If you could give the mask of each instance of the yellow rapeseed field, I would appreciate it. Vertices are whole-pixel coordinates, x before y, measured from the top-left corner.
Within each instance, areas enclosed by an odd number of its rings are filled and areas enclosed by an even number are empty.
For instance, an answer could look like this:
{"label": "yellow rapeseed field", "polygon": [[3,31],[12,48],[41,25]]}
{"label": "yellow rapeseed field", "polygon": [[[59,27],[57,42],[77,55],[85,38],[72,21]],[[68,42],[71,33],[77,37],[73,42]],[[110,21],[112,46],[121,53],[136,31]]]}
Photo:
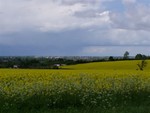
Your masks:
{"label": "yellow rapeseed field", "polygon": [[[136,70],[136,63],[140,61],[121,61],[119,62],[113,62],[93,63],[70,66],[61,67],[61,69],[57,70],[45,70],[31,69],[33,70],[27,69],[0,69],[0,97],[1,103],[0,101],[1,108],[8,108],[12,106],[18,106],[16,107],[27,106],[33,107],[33,108],[38,106],[49,107],[49,108],[54,107],[71,106],[69,105],[76,106],[92,106],[90,105],[100,106],[104,108],[117,106],[119,104],[126,105],[130,101],[137,101],[136,99],[138,98],[150,100],[150,70],[148,70],[150,66],[148,65],[144,71]],[[139,103],[143,100],[139,101]]]}

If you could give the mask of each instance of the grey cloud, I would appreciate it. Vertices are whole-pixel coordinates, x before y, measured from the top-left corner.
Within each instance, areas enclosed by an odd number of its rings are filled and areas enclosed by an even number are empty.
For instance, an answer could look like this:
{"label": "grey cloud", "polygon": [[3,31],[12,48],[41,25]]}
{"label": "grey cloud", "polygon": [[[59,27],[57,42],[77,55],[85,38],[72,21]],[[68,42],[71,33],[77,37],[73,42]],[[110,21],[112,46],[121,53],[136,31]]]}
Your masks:
{"label": "grey cloud", "polygon": [[61,32],[57,33],[49,32],[50,33],[29,32],[15,33],[10,35],[6,35],[0,36],[0,55],[40,55],[80,55],[80,52],[81,50],[86,44],[85,38],[87,33],[83,30],[73,30],[75,31],[67,32]]}
{"label": "grey cloud", "polygon": [[96,12],[97,11],[92,10],[88,11],[76,12],[75,11],[74,16],[76,16],[80,18],[80,17],[83,18],[94,18],[98,16]]}
{"label": "grey cloud", "polygon": [[26,32],[3,35],[0,36],[0,45],[5,45],[5,47],[3,47],[0,49],[1,53],[0,51],[1,54],[7,53],[3,51],[5,50],[9,53],[8,54],[14,55],[16,54],[15,50],[17,51],[17,55],[22,55],[28,54],[33,55],[31,54],[39,55],[37,54],[44,55],[79,55],[83,54],[82,50],[86,47],[98,45],[108,46],[116,44],[118,45],[120,41],[112,42],[111,38],[113,37],[108,37],[110,36],[106,34],[109,32],[105,31],[100,32],[98,31],[91,31],[90,29],[82,30],[84,29],[79,29],[77,30],[67,31],[56,33],[51,32],[43,33],[27,31]]}
{"label": "grey cloud", "polygon": [[[149,5],[143,3],[143,4],[140,2],[134,0],[134,3],[125,4],[125,6],[126,10],[122,13],[118,13],[114,12],[110,13],[110,19],[112,23],[112,26],[118,28],[123,29],[140,30],[148,30],[149,32],[150,28],[150,14],[149,16],[150,12],[150,2]],[[126,2],[131,0],[125,0]]]}
{"label": "grey cloud", "polygon": [[[137,53],[142,51],[143,50],[143,53],[148,53],[146,48],[149,48],[150,46],[146,44],[150,43],[149,37],[150,35],[149,33],[145,31],[137,33],[132,31],[126,31],[117,29],[115,30],[103,30],[99,31],[96,27],[95,30],[87,29],[78,29],[69,31],[55,32],[44,32],[46,33],[41,32],[27,31],[16,33],[4,35],[0,35],[0,55],[52,55],[102,55],[119,55],[126,50],[129,50],[128,47],[131,49],[133,48],[132,53]],[[143,46],[143,49],[139,49],[138,46]],[[115,49],[110,49],[110,48],[114,48]],[[126,35],[129,34],[131,35]],[[138,52],[133,52],[136,51]]]}

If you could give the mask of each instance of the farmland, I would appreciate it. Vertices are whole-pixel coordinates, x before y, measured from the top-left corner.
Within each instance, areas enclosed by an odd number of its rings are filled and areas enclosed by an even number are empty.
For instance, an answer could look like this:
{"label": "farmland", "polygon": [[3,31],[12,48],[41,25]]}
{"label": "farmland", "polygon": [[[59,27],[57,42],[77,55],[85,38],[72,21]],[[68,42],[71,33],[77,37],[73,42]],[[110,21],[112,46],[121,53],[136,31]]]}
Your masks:
{"label": "farmland", "polygon": [[[115,62],[109,62],[91,63],[83,64],[68,66],[64,66],[57,70],[20,69],[0,69],[0,112],[8,112],[11,110],[18,111],[20,110],[25,112],[34,110],[43,111],[50,111],[54,109],[58,109],[54,112],[59,112],[59,109],[73,109],[74,112],[81,112],[77,109],[83,109],[83,108],[90,109],[94,108],[94,109],[98,108],[103,111],[103,110],[107,113],[105,110],[109,109],[115,112],[115,110],[128,108],[130,106],[136,109],[145,109],[143,108],[149,109],[150,103],[150,65],[147,66],[143,71],[137,70],[137,63],[141,61],[119,61]],[[148,65],[150,62],[148,60]],[[68,112],[71,113],[71,110]]]}

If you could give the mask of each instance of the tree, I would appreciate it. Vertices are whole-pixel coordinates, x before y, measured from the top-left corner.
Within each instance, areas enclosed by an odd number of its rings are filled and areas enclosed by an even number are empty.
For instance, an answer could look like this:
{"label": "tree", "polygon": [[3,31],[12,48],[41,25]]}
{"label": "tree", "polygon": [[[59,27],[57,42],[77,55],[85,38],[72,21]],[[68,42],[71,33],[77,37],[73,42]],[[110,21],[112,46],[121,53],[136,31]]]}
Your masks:
{"label": "tree", "polygon": [[141,60],[142,58],[142,54],[137,54],[135,57],[136,60]]}
{"label": "tree", "polygon": [[113,56],[110,56],[109,59],[109,61],[114,61],[114,60]]}
{"label": "tree", "polygon": [[145,60],[147,59],[147,56],[146,55],[142,55],[142,59]]}
{"label": "tree", "polygon": [[137,64],[138,68],[142,71],[143,71],[145,67],[146,67],[148,63],[144,60],[141,61],[141,62]]}
{"label": "tree", "polygon": [[127,50],[124,54],[123,59],[128,59],[129,57],[129,52]]}
{"label": "tree", "polygon": [[137,60],[143,60],[147,59],[147,56],[146,55],[138,54],[135,56],[136,61]]}

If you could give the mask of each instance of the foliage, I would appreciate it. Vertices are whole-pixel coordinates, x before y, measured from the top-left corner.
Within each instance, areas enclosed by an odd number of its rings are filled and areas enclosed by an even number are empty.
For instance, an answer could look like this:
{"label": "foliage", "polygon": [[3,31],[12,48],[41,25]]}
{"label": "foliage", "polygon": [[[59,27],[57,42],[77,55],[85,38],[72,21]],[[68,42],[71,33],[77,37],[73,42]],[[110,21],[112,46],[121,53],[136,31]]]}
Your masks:
{"label": "foliage", "polygon": [[0,57],[0,68],[13,68],[14,66],[15,65],[20,68],[23,69],[53,69],[55,64],[62,64],[69,65],[82,64],[94,62],[99,62],[116,61],[121,61],[125,60],[129,59],[127,60],[131,60],[138,59],[136,60],[143,59],[150,59],[150,57],[148,56],[143,55],[139,54],[134,58],[129,58],[129,53],[126,51],[124,55],[124,58],[120,57],[112,57],[114,56],[107,57],[101,58],[103,57],[83,57],[75,58],[74,60],[74,57],[64,58],[66,57],[62,58],[52,57],[53,58],[49,57]]}
{"label": "foliage", "polygon": [[127,50],[124,54],[123,59],[126,59],[124,60],[129,59],[129,52]]}
{"label": "foliage", "polygon": [[137,60],[142,60],[147,59],[147,56],[146,55],[138,54],[135,56],[136,61]]}
{"label": "foliage", "polygon": [[140,62],[142,63],[138,63],[137,65],[140,70],[143,71],[143,70],[147,65],[148,64],[147,61],[143,60]]}
{"label": "foliage", "polygon": [[14,65],[16,65],[20,68],[25,69],[25,68],[28,69],[26,68],[34,69],[32,68],[37,69],[49,69],[58,68],[53,65],[58,64],[64,64],[69,65],[86,63],[91,62],[93,61],[82,60],[78,59],[80,60],[74,60],[59,58],[54,58],[38,57],[40,58],[32,57],[5,57],[7,58],[3,57],[0,57],[0,68],[13,68]]}
{"label": "foliage", "polygon": [[113,56],[110,56],[108,60],[110,61],[114,61],[114,60]]}

